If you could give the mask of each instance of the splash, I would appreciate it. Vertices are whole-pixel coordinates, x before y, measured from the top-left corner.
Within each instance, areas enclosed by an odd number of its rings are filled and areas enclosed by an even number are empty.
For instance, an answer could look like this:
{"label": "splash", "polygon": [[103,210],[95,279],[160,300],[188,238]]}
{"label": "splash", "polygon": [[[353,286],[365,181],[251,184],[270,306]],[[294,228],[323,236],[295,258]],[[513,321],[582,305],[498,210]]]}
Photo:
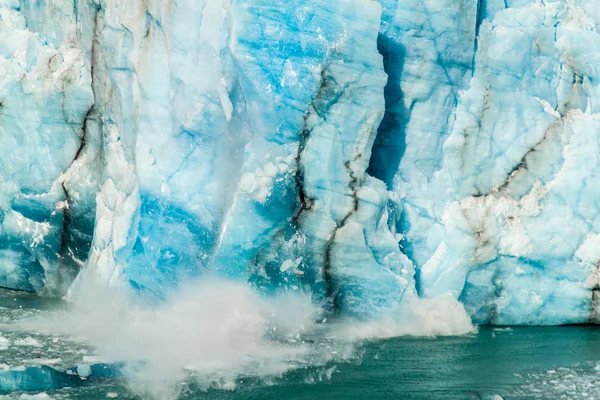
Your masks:
{"label": "splash", "polygon": [[140,303],[124,293],[92,285],[82,290],[70,308],[35,319],[18,322],[19,329],[35,332],[73,336],[96,349],[99,362],[124,362],[128,387],[143,398],[162,400],[176,399],[184,393],[188,383],[201,388],[235,389],[237,382],[246,378],[272,379],[282,377],[287,371],[307,367],[331,368],[331,364],[360,358],[360,342],[365,339],[407,335],[420,336],[453,335],[471,332],[473,327],[461,304],[452,299],[415,300],[396,316],[368,323],[352,321],[323,324],[322,311],[313,305],[308,295],[294,292],[271,298],[261,296],[245,283],[210,277],[199,282],[181,287],[161,304],[152,306]]}
{"label": "splash", "polygon": [[477,329],[473,324],[462,303],[450,295],[430,299],[414,298],[390,315],[371,321],[344,321],[333,328],[338,338],[349,341],[372,339],[380,339],[403,336],[429,337],[444,336],[456,336],[474,333]]}
{"label": "splash", "polygon": [[18,323],[20,329],[51,334],[73,335],[98,350],[99,360],[106,362],[125,362],[128,366],[125,372],[131,390],[143,397],[162,400],[177,398],[185,386],[180,383],[192,379],[204,389],[212,387],[233,389],[237,379],[248,376],[259,377],[280,376],[291,369],[302,366],[325,364],[342,353],[335,351],[325,351],[312,341],[309,345],[305,338],[316,333],[319,310],[312,305],[309,297],[301,294],[289,294],[267,301],[245,284],[209,277],[198,283],[182,287],[162,304],[154,307],[137,302],[116,292],[90,287],[80,293],[87,293],[67,311]]}

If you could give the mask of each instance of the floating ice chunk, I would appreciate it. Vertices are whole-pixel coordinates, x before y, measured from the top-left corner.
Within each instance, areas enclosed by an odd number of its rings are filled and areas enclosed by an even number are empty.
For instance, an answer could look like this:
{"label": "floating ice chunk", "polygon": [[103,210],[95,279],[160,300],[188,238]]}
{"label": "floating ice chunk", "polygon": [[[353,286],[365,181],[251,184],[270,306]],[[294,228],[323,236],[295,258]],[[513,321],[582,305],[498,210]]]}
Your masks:
{"label": "floating ice chunk", "polygon": [[76,372],[77,370],[77,375],[81,377],[86,378],[92,375],[92,370],[90,365],[88,364],[82,364],[78,366],[77,367]]}
{"label": "floating ice chunk", "polygon": [[22,394],[19,398],[19,400],[53,400],[52,396],[51,398],[47,393],[40,393],[32,395],[26,394]]}
{"label": "floating ice chunk", "polygon": [[50,390],[54,390],[66,387],[76,387],[82,384],[81,379],[56,370],[46,366],[33,367],[18,369],[13,369],[8,371],[0,372],[0,393],[10,393],[19,391],[36,392]]}
{"label": "floating ice chunk", "polygon": [[36,365],[53,365],[58,364],[62,361],[60,358],[50,359],[46,359],[39,358],[35,359],[29,360],[26,362],[31,365],[31,364]]}
{"label": "floating ice chunk", "polygon": [[33,347],[42,347],[41,343],[36,339],[32,337],[27,337],[25,338],[20,338],[15,340],[14,343],[15,346],[21,346],[28,347],[26,346]]}
{"label": "floating ice chunk", "polygon": [[294,266],[294,262],[291,260],[286,260],[281,266],[280,271],[283,272],[287,271],[288,270]]}

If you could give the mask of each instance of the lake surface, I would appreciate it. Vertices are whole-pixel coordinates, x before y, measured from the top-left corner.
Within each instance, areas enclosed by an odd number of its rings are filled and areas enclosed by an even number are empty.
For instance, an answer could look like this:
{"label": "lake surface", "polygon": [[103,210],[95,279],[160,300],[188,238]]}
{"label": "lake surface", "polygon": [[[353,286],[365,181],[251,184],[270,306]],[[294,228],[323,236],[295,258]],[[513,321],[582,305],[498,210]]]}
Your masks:
{"label": "lake surface", "polygon": [[506,399],[556,399],[560,398],[579,399],[600,399],[600,386],[588,387],[600,378],[595,368],[600,356],[600,331],[593,327],[562,327],[558,328],[523,328],[505,329],[481,328],[479,334],[463,337],[424,339],[399,338],[368,343],[363,346],[364,353],[359,364],[338,364],[330,380],[307,385],[306,371],[293,373],[279,385],[268,387],[246,387],[230,393],[212,392],[205,396],[190,395],[189,398],[232,399],[304,399],[327,398],[350,399],[477,399],[493,398],[497,393]]}
{"label": "lake surface", "polygon": [[[497,394],[505,399],[600,399],[600,375],[598,366],[600,359],[600,329],[589,326],[548,328],[480,328],[478,333],[460,337],[430,338],[398,338],[357,343],[356,356],[345,362],[337,362],[318,367],[304,368],[290,372],[281,377],[239,379],[235,390],[201,390],[189,382],[181,398],[186,399],[326,399],[493,399]],[[1,335],[11,343],[9,347],[0,351],[0,363],[12,368],[44,364],[61,370],[82,362],[95,351],[70,338],[12,331],[5,328]],[[62,302],[40,299],[23,293],[1,292],[0,297],[0,321],[5,324],[20,318],[32,316],[65,306]],[[49,391],[47,395],[55,399],[139,399],[129,392],[125,383],[118,380],[101,380],[84,387]],[[21,393],[0,397],[10,399],[18,399]]]}

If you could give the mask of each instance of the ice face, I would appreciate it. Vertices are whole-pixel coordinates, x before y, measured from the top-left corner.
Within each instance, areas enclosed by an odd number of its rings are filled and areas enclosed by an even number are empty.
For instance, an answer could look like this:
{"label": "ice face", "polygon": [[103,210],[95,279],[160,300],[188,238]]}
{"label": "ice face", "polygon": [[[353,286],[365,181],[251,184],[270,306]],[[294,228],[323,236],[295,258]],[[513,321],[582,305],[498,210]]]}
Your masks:
{"label": "ice face", "polygon": [[84,123],[93,103],[90,79],[84,67],[83,54],[77,46],[73,10],[66,3],[63,10],[69,18],[60,18],[60,30],[49,23],[44,26],[53,32],[52,39],[35,30],[44,27],[39,20],[44,16],[27,6],[21,8],[16,1],[1,1],[0,6],[0,134],[3,143],[0,152],[0,285],[25,290],[32,290],[54,295],[64,292],[87,257],[93,230],[93,220],[85,215],[93,203],[94,184],[91,169],[86,166],[98,149],[98,143],[86,140]]}
{"label": "ice face", "polygon": [[237,280],[246,280],[268,295],[284,290],[309,291],[317,304],[364,316],[398,305],[406,289],[412,285],[412,264],[403,256],[387,225],[387,194],[384,186],[366,175],[371,149],[383,113],[386,78],[376,44],[382,8],[376,1],[352,0],[333,5],[312,1],[275,6],[270,1],[244,1],[229,5],[213,2],[179,2],[172,8],[148,3],[145,20],[139,20],[140,5],[131,4],[124,9],[117,2],[97,11],[93,30],[104,39],[94,45],[94,91],[103,117],[105,180],[98,197],[95,235],[88,268],[84,273],[116,286],[128,286],[159,299],[167,288],[209,271]]}
{"label": "ice face", "polygon": [[497,12],[481,23],[472,79],[458,101],[449,136],[443,146],[443,166],[432,179],[438,213],[434,215],[441,230],[428,233],[413,228],[434,254],[421,265],[419,277],[421,295],[432,297],[448,291],[459,297],[478,323],[519,324],[553,324],[586,322],[593,318],[592,290],[595,286],[596,260],[578,255],[587,249],[596,232],[594,197],[594,146],[597,129],[594,111],[594,70],[589,68],[596,54],[594,50],[584,52],[578,49],[584,39],[593,48],[598,39],[590,3],[582,2],[577,4],[556,2],[547,4],[522,2],[518,6]]}
{"label": "ice face", "polygon": [[[313,293],[314,300],[328,308],[344,310],[356,315],[371,315],[379,309],[396,305],[412,281],[411,264],[404,259],[387,228],[387,196],[384,187],[365,174],[376,130],[383,114],[385,77],[381,57],[376,50],[377,31],[381,10],[376,2],[346,1],[332,7],[307,3],[304,7],[289,6],[291,25],[269,26],[260,32],[238,32],[237,38],[254,38],[235,45],[233,55],[241,61],[245,54],[254,54],[251,63],[240,61],[240,66],[247,76],[274,57],[281,66],[269,68],[269,76],[258,81],[267,81],[266,94],[279,100],[259,108],[276,112],[265,117],[267,132],[248,144],[239,190],[228,213],[214,262],[215,269],[228,276],[248,278],[264,291],[308,289]],[[274,40],[267,34],[272,30],[281,35],[281,52],[255,50]],[[278,120],[286,121],[275,135],[271,132]],[[311,10],[316,13],[307,24],[301,22]],[[253,12],[263,14],[265,6],[253,8]],[[293,33],[299,29],[301,33],[299,43]],[[294,48],[305,48],[296,54]]]}
{"label": "ice face", "polygon": [[0,132],[4,145],[0,151],[0,286],[61,295],[82,268],[68,295],[75,301],[91,283],[157,300],[183,283],[210,274],[246,282],[266,297],[288,291],[307,293],[326,313],[368,319],[388,315],[421,298],[433,299],[449,295],[462,302],[476,322],[498,324],[557,324],[596,321],[594,308],[599,238],[595,189],[598,127],[596,97],[600,10],[592,0],[558,1],[359,0],[275,2],[268,0],[99,1],[95,0],[0,1]]}

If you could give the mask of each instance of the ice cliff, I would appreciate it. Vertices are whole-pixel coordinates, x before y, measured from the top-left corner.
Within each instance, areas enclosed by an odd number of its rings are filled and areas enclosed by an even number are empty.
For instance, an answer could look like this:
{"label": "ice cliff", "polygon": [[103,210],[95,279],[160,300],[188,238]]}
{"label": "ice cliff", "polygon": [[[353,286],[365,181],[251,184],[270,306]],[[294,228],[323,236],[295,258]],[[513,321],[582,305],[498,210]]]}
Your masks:
{"label": "ice cliff", "polygon": [[158,301],[181,283],[211,274],[246,282],[266,296],[292,290],[309,294],[325,315],[365,319],[391,315],[416,301],[449,296],[461,302],[476,323],[543,325],[597,322],[600,252],[600,9],[596,0],[294,0],[0,0],[0,286],[56,296],[82,296],[89,282]]}

